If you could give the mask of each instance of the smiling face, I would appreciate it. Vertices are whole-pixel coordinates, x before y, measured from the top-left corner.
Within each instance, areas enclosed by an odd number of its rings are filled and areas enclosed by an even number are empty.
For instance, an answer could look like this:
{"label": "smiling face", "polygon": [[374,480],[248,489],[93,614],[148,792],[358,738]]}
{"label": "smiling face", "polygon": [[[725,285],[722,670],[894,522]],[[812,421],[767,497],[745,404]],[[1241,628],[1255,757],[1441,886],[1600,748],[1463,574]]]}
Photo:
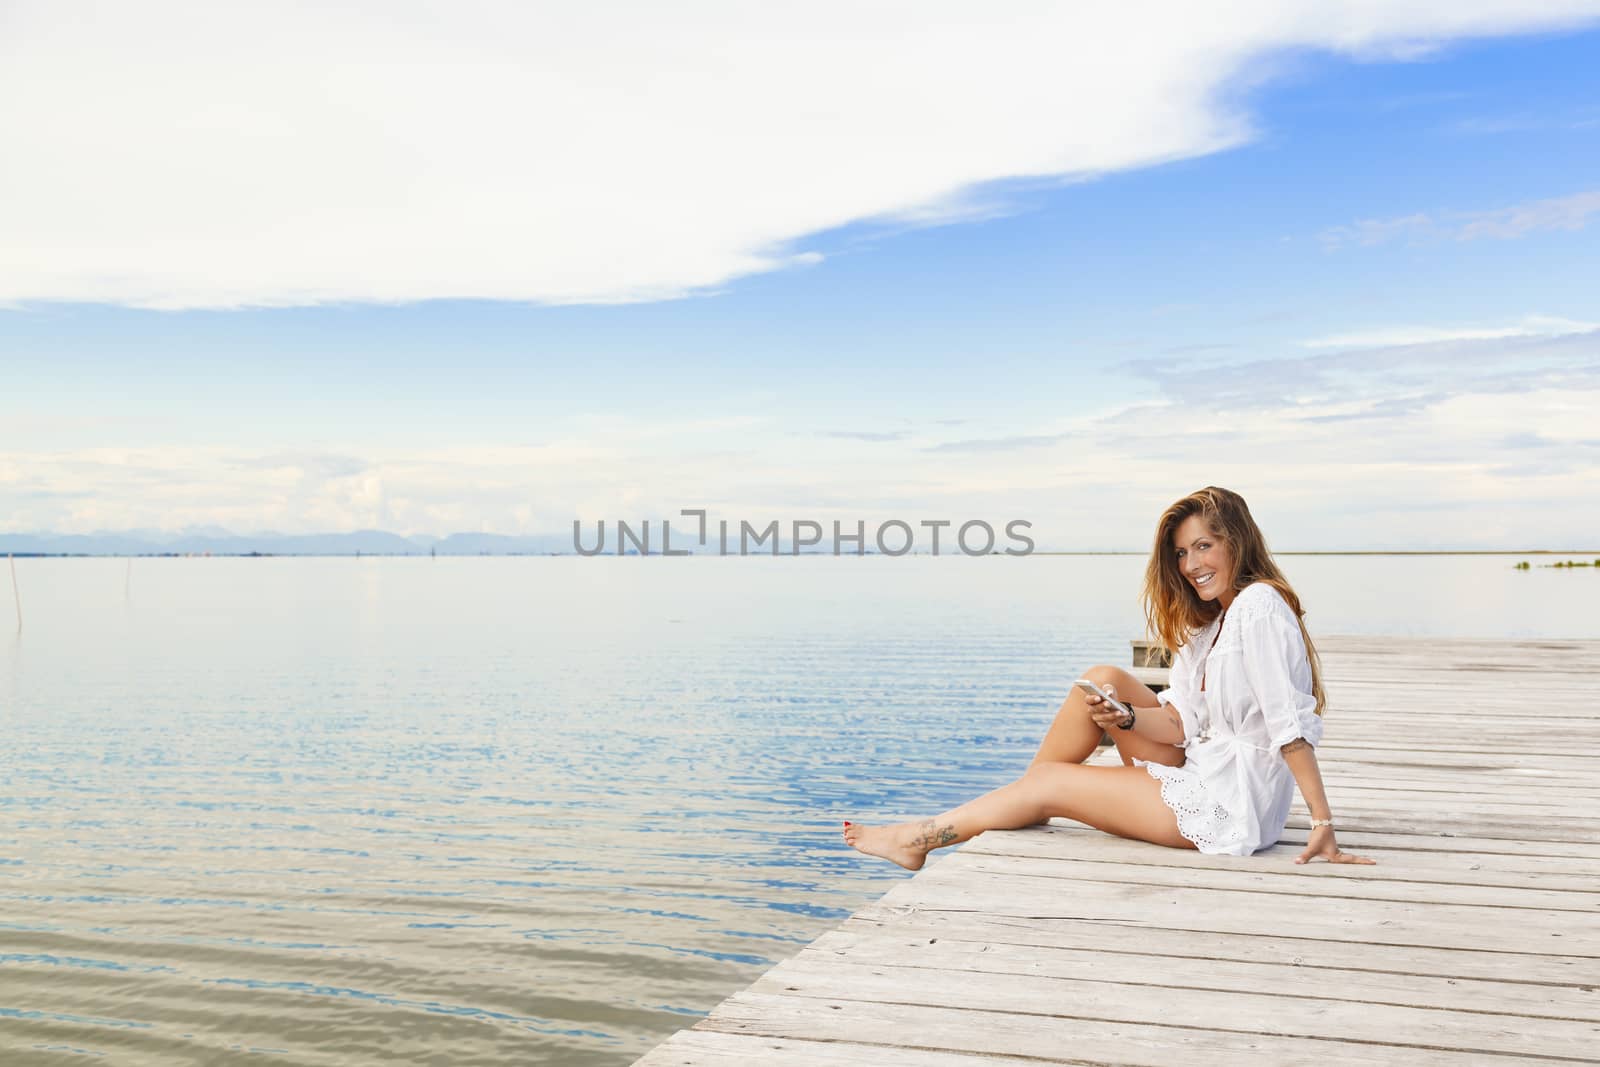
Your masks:
{"label": "smiling face", "polygon": [[1224,611],[1233,600],[1234,559],[1227,543],[1210,530],[1200,514],[1191,514],[1174,531],[1173,547],[1179,572],[1203,601],[1219,601]]}

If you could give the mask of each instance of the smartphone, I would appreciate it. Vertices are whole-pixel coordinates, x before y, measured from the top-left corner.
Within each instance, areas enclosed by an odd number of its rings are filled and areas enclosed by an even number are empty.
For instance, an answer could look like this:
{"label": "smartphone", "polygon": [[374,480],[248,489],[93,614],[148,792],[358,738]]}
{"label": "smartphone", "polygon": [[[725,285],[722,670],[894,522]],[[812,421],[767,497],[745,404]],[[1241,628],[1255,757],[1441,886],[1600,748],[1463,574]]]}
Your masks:
{"label": "smartphone", "polygon": [[1130,709],[1107,690],[1103,689],[1090,680],[1080,678],[1072,684],[1087,694],[1100,696],[1104,700],[1106,705],[1124,716],[1130,714]]}

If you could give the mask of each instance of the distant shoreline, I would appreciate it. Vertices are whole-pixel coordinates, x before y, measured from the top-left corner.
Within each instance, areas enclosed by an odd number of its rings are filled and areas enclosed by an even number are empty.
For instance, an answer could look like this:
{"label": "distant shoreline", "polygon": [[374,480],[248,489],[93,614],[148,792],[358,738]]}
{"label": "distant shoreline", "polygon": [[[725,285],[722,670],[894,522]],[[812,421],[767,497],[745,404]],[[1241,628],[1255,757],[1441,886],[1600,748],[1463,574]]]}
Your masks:
{"label": "distant shoreline", "polygon": [[[1488,556],[1501,555],[1600,555],[1600,549],[1521,549],[1517,550],[1291,550],[1273,551],[1273,556],[1321,556],[1326,555],[1345,556],[1445,556],[1478,555]],[[1148,555],[1148,552],[1056,552],[1036,551],[1032,555]]]}
{"label": "distant shoreline", "polygon": [[[573,552],[453,552],[434,555],[424,552],[362,552],[341,553],[191,552],[89,553],[12,552],[0,554],[14,559],[186,559],[231,558],[293,559],[430,558],[462,559],[467,558],[598,558]],[[1297,550],[1275,551],[1274,556],[1361,556],[1365,557],[1492,556],[1588,556],[1600,558],[1600,549],[1524,549],[1520,550]],[[1066,557],[1149,556],[1147,551],[1040,551],[1007,557],[1021,559],[1036,556]],[[859,556],[884,556],[888,558],[926,557],[979,558],[956,552],[934,554],[916,551],[898,556],[868,550]],[[685,557],[668,557],[652,552],[645,558],[741,558],[736,554],[690,551]],[[796,555],[792,553],[751,552],[745,558],[784,558]],[[639,558],[641,553],[631,551],[621,554],[612,552],[597,554],[601,558]],[[797,556],[832,556],[831,552],[805,551]],[[840,558],[858,556],[855,552],[838,553]],[[1006,557],[1007,553],[993,552],[989,556]]]}

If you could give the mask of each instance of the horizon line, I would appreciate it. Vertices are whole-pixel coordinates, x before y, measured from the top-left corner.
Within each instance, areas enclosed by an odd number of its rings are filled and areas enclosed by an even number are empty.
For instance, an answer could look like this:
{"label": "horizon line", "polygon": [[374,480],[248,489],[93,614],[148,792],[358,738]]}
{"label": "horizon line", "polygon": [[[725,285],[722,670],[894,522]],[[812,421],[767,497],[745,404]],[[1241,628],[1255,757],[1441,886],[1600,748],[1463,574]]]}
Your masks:
{"label": "horizon line", "polygon": [[[778,558],[810,556],[903,558],[907,556],[980,558],[995,557],[1026,558],[1032,556],[1118,556],[1147,557],[1147,550],[1041,550],[1025,553],[993,552],[973,554],[961,552],[937,553],[915,551],[897,554],[874,551],[852,552],[768,552],[728,553],[687,551],[684,556],[634,550],[625,552],[603,552],[586,554],[575,551],[445,552],[445,558],[510,558],[514,557],[637,558]],[[207,551],[123,552],[5,552],[7,558],[87,559],[92,558],[414,558],[439,558],[435,552],[394,552],[357,550],[352,552],[219,552]],[[1563,555],[1600,557],[1600,549],[1327,549],[1272,551],[1272,556],[1466,556]]]}

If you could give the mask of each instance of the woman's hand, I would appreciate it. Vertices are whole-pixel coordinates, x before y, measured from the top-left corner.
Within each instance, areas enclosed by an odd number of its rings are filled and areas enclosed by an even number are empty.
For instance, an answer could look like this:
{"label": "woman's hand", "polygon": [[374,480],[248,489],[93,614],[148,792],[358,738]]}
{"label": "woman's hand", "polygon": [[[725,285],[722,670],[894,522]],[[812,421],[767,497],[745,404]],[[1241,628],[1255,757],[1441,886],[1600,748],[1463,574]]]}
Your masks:
{"label": "woman's hand", "polygon": [[[1085,693],[1085,700],[1088,706],[1091,720],[1104,730],[1108,730],[1123,721],[1125,717],[1108,704],[1102,697]],[[1105,687],[1110,691],[1112,696],[1117,697],[1114,688],[1109,685]]]}
{"label": "woman's hand", "polygon": [[1306,849],[1295,860],[1295,864],[1303,864],[1320,857],[1335,863],[1375,864],[1376,860],[1342,852],[1337,846],[1332,826],[1318,826],[1311,831]]}

